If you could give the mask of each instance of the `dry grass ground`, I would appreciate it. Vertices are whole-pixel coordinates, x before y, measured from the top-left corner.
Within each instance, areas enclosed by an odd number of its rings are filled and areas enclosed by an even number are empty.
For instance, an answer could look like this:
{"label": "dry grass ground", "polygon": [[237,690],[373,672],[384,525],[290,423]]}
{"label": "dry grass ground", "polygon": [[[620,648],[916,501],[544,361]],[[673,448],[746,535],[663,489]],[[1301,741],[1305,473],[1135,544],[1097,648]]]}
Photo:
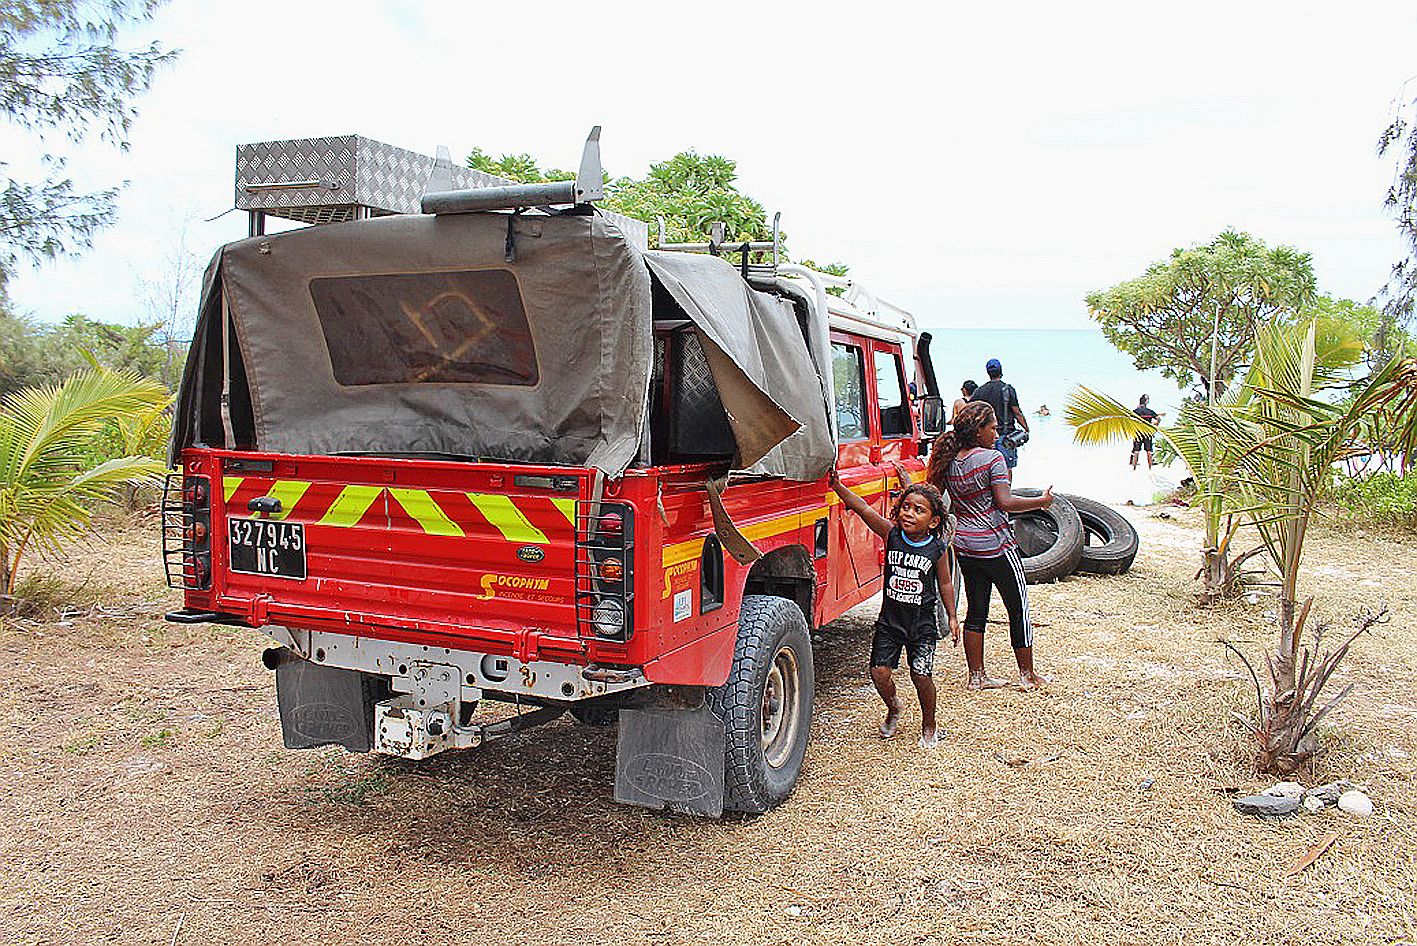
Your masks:
{"label": "dry grass ground", "polygon": [[[943,745],[927,755],[906,737],[885,744],[874,736],[878,708],[864,669],[870,609],[860,609],[823,631],[817,664],[819,708],[803,780],[787,805],[762,818],[708,823],[613,805],[613,734],[566,721],[471,752],[414,764],[334,750],[282,750],[271,675],[257,665],[264,638],[249,630],[165,625],[159,615],[175,601],[162,586],[150,529],[119,530],[73,553],[64,570],[108,610],[5,625],[0,643],[0,941],[20,943],[836,943],[1417,943],[1417,599],[1412,538],[1319,532],[1307,558],[1319,608],[1337,623],[1361,604],[1387,600],[1394,616],[1357,647],[1339,682],[1358,686],[1325,735],[1326,752],[1302,781],[1354,780],[1369,789],[1379,813],[1366,821],[1334,812],[1271,823],[1235,815],[1227,796],[1268,785],[1248,768],[1246,739],[1229,712],[1248,708],[1252,685],[1216,642],[1224,636],[1256,652],[1270,639],[1264,604],[1205,611],[1191,605],[1198,527],[1190,511],[1135,510],[1144,550],[1129,576],[1075,579],[1033,590],[1041,664],[1058,678],[1045,694],[964,692],[958,652],[941,651]],[[1338,842],[1301,876],[1282,876],[1308,847],[1332,830]],[[991,666],[1007,670],[1006,628],[990,629]]]}

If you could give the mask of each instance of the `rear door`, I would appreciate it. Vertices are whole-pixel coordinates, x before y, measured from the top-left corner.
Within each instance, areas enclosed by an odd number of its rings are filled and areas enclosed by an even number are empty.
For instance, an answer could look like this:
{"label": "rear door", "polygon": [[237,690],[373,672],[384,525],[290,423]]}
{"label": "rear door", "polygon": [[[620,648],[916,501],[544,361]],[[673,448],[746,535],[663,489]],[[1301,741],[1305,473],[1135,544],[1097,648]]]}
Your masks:
{"label": "rear door", "polygon": [[236,595],[270,595],[273,611],[283,606],[333,613],[344,610],[407,621],[466,626],[472,636],[478,628],[515,631],[530,626],[572,634],[575,628],[574,523],[582,479],[563,470],[520,473],[490,465],[383,459],[310,457],[260,461],[225,459],[221,495],[224,501],[225,591]]}

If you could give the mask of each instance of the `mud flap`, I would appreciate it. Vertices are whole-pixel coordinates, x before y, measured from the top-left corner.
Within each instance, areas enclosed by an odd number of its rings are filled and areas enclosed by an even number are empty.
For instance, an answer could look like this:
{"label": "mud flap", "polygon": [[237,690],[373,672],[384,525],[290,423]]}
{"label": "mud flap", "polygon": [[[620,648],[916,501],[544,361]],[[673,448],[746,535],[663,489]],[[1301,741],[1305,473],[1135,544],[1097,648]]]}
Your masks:
{"label": "mud flap", "polygon": [[319,665],[295,656],[282,648],[275,671],[278,706],[285,748],[301,749],[336,744],[356,752],[369,752],[373,745],[374,704],[390,695],[384,678],[356,671]]}
{"label": "mud flap", "polygon": [[637,709],[620,711],[616,763],[615,800],[620,803],[713,817],[723,815],[725,750],[723,722],[705,704],[696,709]]}

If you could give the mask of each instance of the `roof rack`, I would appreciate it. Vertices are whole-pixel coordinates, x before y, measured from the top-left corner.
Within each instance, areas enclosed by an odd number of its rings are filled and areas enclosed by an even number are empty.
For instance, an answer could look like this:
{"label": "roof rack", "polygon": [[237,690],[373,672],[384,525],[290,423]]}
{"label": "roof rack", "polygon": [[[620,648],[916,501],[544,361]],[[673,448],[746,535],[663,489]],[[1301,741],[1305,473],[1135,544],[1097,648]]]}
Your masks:
{"label": "roof rack", "polygon": [[[587,139],[576,180],[527,185],[453,163],[448,149],[440,145],[434,158],[356,135],[258,142],[237,146],[235,208],[249,212],[251,236],[264,235],[268,216],[313,225],[345,222],[395,214],[472,212],[478,210],[517,210],[568,204],[583,207],[604,196],[604,175],[600,163],[600,126],[594,126]],[[648,223],[598,208],[595,212],[611,221],[631,244],[647,250],[649,231]]]}

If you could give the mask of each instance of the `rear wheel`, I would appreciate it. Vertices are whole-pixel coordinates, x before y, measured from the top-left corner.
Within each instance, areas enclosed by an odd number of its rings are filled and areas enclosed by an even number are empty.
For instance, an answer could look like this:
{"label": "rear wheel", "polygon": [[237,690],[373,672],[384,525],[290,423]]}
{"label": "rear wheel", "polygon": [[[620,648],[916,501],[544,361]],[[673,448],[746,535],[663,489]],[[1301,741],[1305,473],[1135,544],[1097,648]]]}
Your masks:
{"label": "rear wheel", "polygon": [[809,632],[802,611],[790,600],[768,596],[745,596],[741,607],[739,629],[732,669],[726,684],[708,691],[709,706],[724,723],[725,739],[724,810],[762,813],[789,797],[800,774],[808,740],[814,696],[814,671]]}

